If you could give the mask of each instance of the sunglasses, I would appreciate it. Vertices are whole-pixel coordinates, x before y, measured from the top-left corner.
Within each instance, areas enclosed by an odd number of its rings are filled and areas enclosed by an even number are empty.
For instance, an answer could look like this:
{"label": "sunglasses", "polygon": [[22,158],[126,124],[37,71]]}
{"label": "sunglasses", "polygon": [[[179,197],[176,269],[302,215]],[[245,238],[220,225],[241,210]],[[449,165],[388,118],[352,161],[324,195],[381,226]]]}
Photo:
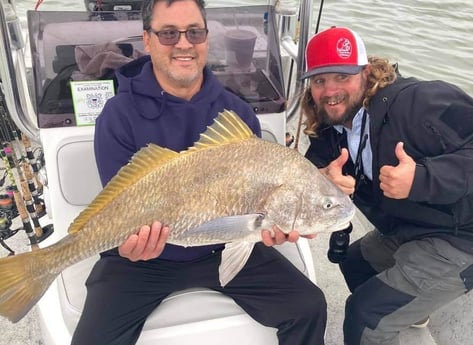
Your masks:
{"label": "sunglasses", "polygon": [[202,43],[207,39],[208,29],[197,28],[193,28],[183,31],[181,31],[174,29],[158,31],[149,30],[152,32],[158,37],[159,41],[162,45],[168,45],[168,46],[177,44],[180,40],[181,34],[185,34],[187,41],[192,44],[198,44]]}

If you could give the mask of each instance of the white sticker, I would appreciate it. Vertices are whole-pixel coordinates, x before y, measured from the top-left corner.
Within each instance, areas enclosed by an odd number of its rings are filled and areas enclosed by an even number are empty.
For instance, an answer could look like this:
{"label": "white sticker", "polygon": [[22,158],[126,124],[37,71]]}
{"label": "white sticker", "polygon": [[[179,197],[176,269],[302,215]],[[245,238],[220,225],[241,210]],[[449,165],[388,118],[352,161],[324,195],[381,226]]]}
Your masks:
{"label": "white sticker", "polygon": [[130,5],[115,5],[113,8],[114,11],[130,11],[132,10],[132,6]]}
{"label": "white sticker", "polygon": [[95,120],[101,112],[107,100],[114,96],[114,89],[113,80],[96,80],[92,81],[71,81],[71,88],[74,111],[77,126],[95,125]]}

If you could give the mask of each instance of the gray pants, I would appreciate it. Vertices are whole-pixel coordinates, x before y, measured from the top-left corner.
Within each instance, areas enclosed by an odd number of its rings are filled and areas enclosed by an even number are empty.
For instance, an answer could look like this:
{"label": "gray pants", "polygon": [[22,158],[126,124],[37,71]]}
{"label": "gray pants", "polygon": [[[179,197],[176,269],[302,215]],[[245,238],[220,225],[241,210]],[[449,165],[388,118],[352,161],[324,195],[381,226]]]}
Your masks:
{"label": "gray pants", "polygon": [[347,300],[344,327],[345,345],[398,345],[400,331],[423,319],[444,305],[469,291],[473,283],[473,255],[457,249],[441,238],[426,238],[403,243],[395,236],[385,236],[374,230],[350,246],[347,258],[340,266],[352,294]]}

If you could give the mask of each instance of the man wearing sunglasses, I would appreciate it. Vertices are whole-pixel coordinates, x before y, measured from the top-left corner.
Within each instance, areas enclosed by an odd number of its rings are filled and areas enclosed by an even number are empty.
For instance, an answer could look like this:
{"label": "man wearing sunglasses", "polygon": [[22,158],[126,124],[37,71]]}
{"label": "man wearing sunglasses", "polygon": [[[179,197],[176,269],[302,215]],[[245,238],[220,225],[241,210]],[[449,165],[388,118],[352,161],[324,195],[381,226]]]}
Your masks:
{"label": "man wearing sunglasses", "polygon": [[[253,318],[264,325],[277,328],[279,343],[286,345],[323,345],[326,320],[326,303],[323,293],[294,266],[271,246],[286,241],[295,242],[299,236],[296,230],[287,236],[275,229],[275,238],[271,237],[269,231],[262,231],[262,243],[256,245],[245,267],[229,284],[221,288],[218,277],[218,269],[224,244],[186,248],[165,243],[170,229],[157,221],[150,225],[145,225],[119,247],[102,254],[87,280],[87,296],[83,312],[72,341],[72,345],[88,345],[135,344],[150,313],[172,292],[194,287],[206,287],[230,296]],[[256,134],[260,136],[260,127],[256,116],[249,105],[225,89],[206,66],[209,43],[207,37],[208,33],[203,0],[146,0],[142,6],[144,46],[149,55],[124,66],[117,72],[119,86],[117,95],[108,101],[96,122],[95,151],[99,173],[104,186],[135,153],[150,142],[179,152],[193,145],[218,114],[225,109],[235,110]],[[135,207],[130,199],[130,207]]]}

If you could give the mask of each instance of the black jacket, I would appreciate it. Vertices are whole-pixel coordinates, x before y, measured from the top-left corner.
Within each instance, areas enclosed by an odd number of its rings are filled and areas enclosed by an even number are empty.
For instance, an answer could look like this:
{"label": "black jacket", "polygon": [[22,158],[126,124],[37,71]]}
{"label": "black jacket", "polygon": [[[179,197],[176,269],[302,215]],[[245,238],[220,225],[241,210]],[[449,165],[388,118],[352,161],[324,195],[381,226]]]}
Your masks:
{"label": "black jacket", "polygon": [[[419,81],[413,78],[398,78],[394,83],[382,89],[371,99],[368,111],[370,119],[370,142],[373,155],[372,169],[374,181],[365,183],[361,182],[354,195],[354,201],[371,222],[382,232],[387,233],[411,226],[418,230],[406,236],[413,237],[423,233],[442,232],[473,238],[465,233],[473,233],[473,99],[457,87],[442,81]],[[397,165],[398,161],[395,155],[395,146],[400,141],[404,142],[404,151],[416,161],[417,165],[413,186],[407,199],[397,200],[385,197],[379,187],[379,170],[384,165]],[[305,156],[319,167],[323,167],[339,156],[342,147],[347,147],[346,135],[338,132],[332,127],[321,127],[316,138],[310,138],[311,144]],[[344,173],[354,176],[354,168],[351,159],[344,167]]]}

